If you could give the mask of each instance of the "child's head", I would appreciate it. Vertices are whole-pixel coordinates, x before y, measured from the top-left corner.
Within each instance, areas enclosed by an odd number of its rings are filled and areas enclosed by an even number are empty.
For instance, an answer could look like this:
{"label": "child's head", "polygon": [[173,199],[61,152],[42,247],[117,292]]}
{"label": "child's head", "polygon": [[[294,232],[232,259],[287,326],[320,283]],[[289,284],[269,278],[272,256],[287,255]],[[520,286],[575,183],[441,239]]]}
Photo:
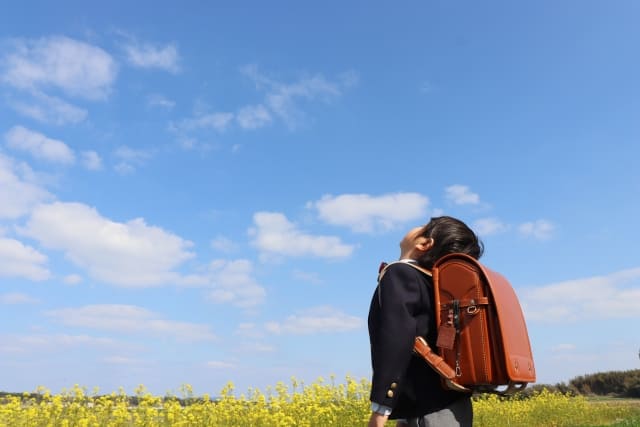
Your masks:
{"label": "child's head", "polygon": [[432,239],[433,244],[427,251],[422,253],[417,259],[418,263],[424,268],[431,269],[436,261],[443,256],[452,253],[463,253],[478,259],[483,255],[484,247],[478,236],[463,222],[450,216],[433,217],[428,224],[423,227],[419,234],[423,237],[428,239]]}

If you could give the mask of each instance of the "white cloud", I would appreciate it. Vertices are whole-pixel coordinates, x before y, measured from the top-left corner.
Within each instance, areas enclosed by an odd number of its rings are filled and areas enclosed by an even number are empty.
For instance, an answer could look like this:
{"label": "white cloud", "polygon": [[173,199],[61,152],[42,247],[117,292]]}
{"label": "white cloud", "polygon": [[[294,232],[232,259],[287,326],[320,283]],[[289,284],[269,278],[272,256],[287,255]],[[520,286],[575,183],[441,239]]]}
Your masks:
{"label": "white cloud", "polygon": [[50,273],[46,266],[48,260],[45,255],[15,239],[0,237],[0,277],[21,277],[36,281],[46,280],[50,277]]}
{"label": "white cloud", "polygon": [[320,74],[302,78],[292,83],[282,83],[272,79],[259,72],[255,65],[242,66],[241,72],[253,81],[257,89],[266,91],[264,103],[272,113],[279,117],[291,128],[295,127],[303,115],[299,106],[301,100],[311,101],[316,100],[328,102],[342,95],[343,90],[357,84],[357,74],[353,72],[344,74],[338,82],[331,82]]}
{"label": "white cloud", "polygon": [[0,153],[0,188],[3,188],[0,192],[0,219],[16,219],[30,212],[33,207],[42,202],[50,200],[54,197],[50,193],[32,181],[31,177],[33,173],[25,164],[18,164],[10,158]]}
{"label": "white cloud", "polygon": [[114,166],[114,169],[118,174],[123,175],[128,175],[134,173],[136,169],[132,164],[123,161],[118,163]]}
{"label": "white cloud", "polygon": [[3,58],[0,63],[2,80],[16,88],[33,91],[39,91],[50,87],[60,89],[70,95],[90,99],[102,99],[106,98],[117,75],[117,66],[112,57],[102,49],[84,42],[61,36],[55,36],[31,40],[13,40],[12,45],[12,51]]}
{"label": "white cloud", "polygon": [[174,270],[182,263],[194,255],[188,251],[191,243],[158,227],[147,225],[142,217],[123,223],[116,222],[103,217],[93,208],[79,203],[57,203],[39,205],[33,212],[26,226],[21,230],[24,234],[36,239],[45,247],[60,250],[75,264],[87,270],[90,276],[105,283],[128,287],[142,287],[160,285],[178,281],[180,277]]}
{"label": "white cloud", "polygon": [[475,221],[473,225],[473,229],[478,235],[483,236],[487,236],[504,232],[508,230],[509,226],[505,224],[498,219],[494,218],[484,218]]}
{"label": "white cloud", "polygon": [[321,75],[317,75],[310,78],[305,78],[290,84],[283,84],[277,83],[272,85],[271,90],[266,96],[265,102],[274,113],[282,118],[287,124],[292,125],[296,117],[300,114],[296,103],[299,98],[311,100],[318,98],[327,101],[342,94],[337,84],[328,81]]}
{"label": "white cloud", "polygon": [[116,346],[121,347],[121,344],[116,343],[113,339],[83,335],[55,334],[41,334],[37,335],[0,335],[0,340],[3,344],[0,348],[0,353],[11,353],[40,354],[44,352],[62,351],[66,351],[70,348],[79,347],[90,347],[102,349]]}
{"label": "white cloud", "polygon": [[68,285],[77,285],[83,282],[83,277],[77,274],[71,274],[69,275],[68,275],[63,278],[63,282]]}
{"label": "white cloud", "polygon": [[221,252],[230,253],[235,251],[238,249],[238,245],[228,238],[221,236],[219,236],[211,240],[211,247]]}
{"label": "white cloud", "polygon": [[20,126],[15,126],[5,134],[6,145],[12,149],[29,152],[33,157],[56,163],[69,165],[75,163],[75,156],[73,152],[64,142],[54,139],[49,138],[42,134]]}
{"label": "white cloud", "polygon": [[162,95],[158,94],[153,94],[148,97],[148,105],[154,107],[158,107],[163,108],[169,110],[175,106],[175,102],[169,99]]}
{"label": "white cloud", "polygon": [[101,305],[91,305],[75,308],[66,308],[48,311],[46,315],[65,326],[94,329],[124,334],[143,335],[149,334],[161,337],[170,337],[179,341],[209,341],[216,338],[211,331],[209,325],[185,322],[164,320],[159,314],[138,306],[131,305],[103,304]]}
{"label": "white cloud", "polygon": [[213,113],[198,113],[195,117],[184,119],[175,124],[170,124],[170,130],[181,132],[186,132],[203,129],[212,129],[221,132],[225,130],[232,121],[234,117],[234,113],[220,112],[215,112]]}
{"label": "white cloud", "polygon": [[468,186],[460,185],[453,185],[446,188],[445,191],[447,200],[448,200],[455,204],[460,205],[465,205],[467,204],[476,205],[480,203],[480,198],[478,194],[472,192]]}
{"label": "white cloud", "polygon": [[138,167],[142,165],[151,157],[151,153],[149,151],[132,149],[132,148],[126,146],[122,146],[117,148],[114,152],[115,157],[119,160],[115,168],[118,173],[125,174],[132,173]]}
{"label": "white cloud", "polygon": [[200,144],[195,138],[185,137],[180,137],[179,140],[179,145],[183,148],[189,150],[191,150],[197,148],[205,148],[207,144]]}
{"label": "white cloud", "polygon": [[528,320],[551,322],[572,322],[586,320],[636,318],[640,312],[640,268],[619,271],[606,276],[599,276],[556,283],[525,290],[520,298]]}
{"label": "white cloud", "polygon": [[8,293],[4,294],[0,294],[0,304],[8,305],[25,304],[33,304],[39,302],[38,300],[26,294],[22,293]]}
{"label": "white cloud", "polygon": [[35,90],[31,92],[32,99],[24,98],[18,101],[12,100],[9,103],[10,107],[23,115],[44,123],[59,125],[81,123],[88,115],[86,110],[71,104],[59,98],[47,95],[41,92]]}
{"label": "white cloud", "polygon": [[213,288],[207,297],[215,303],[223,303],[245,308],[252,307],[261,304],[264,300],[266,293],[263,287],[259,285],[253,277],[253,267],[250,261],[242,259],[230,261],[224,260],[217,260],[212,262],[210,266],[211,280]]}
{"label": "white cloud", "polygon": [[347,332],[361,328],[364,323],[361,318],[345,314],[335,308],[323,306],[308,309],[287,317],[283,322],[269,322],[265,325],[268,332],[280,334],[307,335],[321,333],[326,333]]}
{"label": "white cloud", "polygon": [[157,68],[177,74],[180,70],[179,62],[180,58],[177,47],[174,42],[164,46],[159,46],[148,43],[141,43],[133,40],[123,46],[126,53],[129,63],[135,67],[142,68]]}
{"label": "white cloud", "polygon": [[256,105],[254,106],[246,106],[240,109],[236,115],[236,119],[239,125],[244,129],[255,129],[268,124],[272,121],[271,115],[267,109],[262,105]]}
{"label": "white cloud", "polygon": [[339,237],[331,236],[315,236],[302,232],[281,213],[267,212],[259,212],[254,215],[254,227],[249,230],[249,235],[253,237],[252,244],[260,250],[264,255],[305,256],[311,256],[327,258],[342,258],[350,256],[355,246],[344,244]]}
{"label": "white cloud", "polygon": [[94,151],[90,150],[88,151],[84,151],[81,153],[82,161],[83,166],[87,169],[93,171],[102,170],[102,160],[98,153]]}
{"label": "white cloud", "polygon": [[[221,132],[225,131],[234,124],[243,129],[257,129],[270,124],[276,117],[282,120],[291,128],[295,128],[303,114],[299,105],[302,100],[311,101],[318,100],[328,102],[340,96],[344,89],[351,87],[357,83],[357,75],[354,71],[341,75],[337,82],[330,82],[319,74],[301,79],[294,83],[284,84],[271,79],[258,72],[256,66],[246,66],[241,69],[242,73],[254,81],[257,89],[265,92],[264,100],[260,103],[241,106],[234,112],[208,112],[197,106],[195,115],[169,124],[169,130],[177,134],[180,144],[185,148],[189,149],[202,147],[206,149],[210,145],[199,143],[194,133],[210,130]],[[234,152],[238,145],[231,147]]]}
{"label": "white cloud", "polygon": [[369,233],[380,230],[384,231],[393,229],[399,225],[411,221],[426,222],[426,218],[429,201],[427,197],[417,193],[394,193],[377,196],[373,196],[365,194],[345,194],[337,196],[326,195],[316,202],[310,202],[306,206],[316,208],[320,219],[330,224],[350,227],[355,232]]}
{"label": "white cloud", "polygon": [[547,240],[551,238],[556,227],[550,222],[546,220],[535,220],[537,221],[523,223],[518,227],[518,231],[525,237],[530,237],[534,238],[538,240]]}
{"label": "white cloud", "polygon": [[179,286],[184,287],[205,287],[211,284],[210,278],[205,275],[201,274],[188,274],[178,278],[175,283]]}
{"label": "white cloud", "polygon": [[142,150],[136,150],[126,146],[121,146],[114,151],[115,156],[122,160],[129,162],[141,163],[146,160],[150,157],[150,153],[146,151]]}

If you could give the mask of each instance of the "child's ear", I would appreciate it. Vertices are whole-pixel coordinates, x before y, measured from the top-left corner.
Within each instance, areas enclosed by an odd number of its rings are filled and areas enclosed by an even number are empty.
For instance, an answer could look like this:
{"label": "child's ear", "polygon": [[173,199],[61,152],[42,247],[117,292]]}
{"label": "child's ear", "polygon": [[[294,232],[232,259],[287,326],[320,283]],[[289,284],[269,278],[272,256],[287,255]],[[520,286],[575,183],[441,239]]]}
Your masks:
{"label": "child's ear", "polygon": [[416,245],[416,248],[420,250],[421,251],[425,252],[432,248],[434,244],[434,240],[433,238],[429,238],[423,237],[424,238],[420,238],[420,239]]}

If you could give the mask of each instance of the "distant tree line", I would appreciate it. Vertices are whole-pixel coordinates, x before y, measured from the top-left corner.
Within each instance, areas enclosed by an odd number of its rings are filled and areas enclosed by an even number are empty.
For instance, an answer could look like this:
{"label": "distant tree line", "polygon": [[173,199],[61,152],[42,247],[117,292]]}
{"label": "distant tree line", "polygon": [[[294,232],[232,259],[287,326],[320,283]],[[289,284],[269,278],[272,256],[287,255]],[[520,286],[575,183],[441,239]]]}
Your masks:
{"label": "distant tree line", "polygon": [[576,395],[620,397],[621,398],[640,398],[640,369],[635,370],[602,372],[575,377],[568,384],[563,382],[554,385],[540,384],[534,384],[523,391],[523,394],[528,395],[543,389]]}

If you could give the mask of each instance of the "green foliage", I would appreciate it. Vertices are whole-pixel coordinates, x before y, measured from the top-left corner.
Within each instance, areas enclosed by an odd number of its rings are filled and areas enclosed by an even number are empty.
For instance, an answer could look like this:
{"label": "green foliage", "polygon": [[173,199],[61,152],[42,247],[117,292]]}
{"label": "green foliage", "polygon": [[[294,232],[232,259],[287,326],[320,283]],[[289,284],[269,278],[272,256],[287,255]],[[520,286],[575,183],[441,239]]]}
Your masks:
{"label": "green foliage", "polygon": [[543,391],[571,396],[604,396],[620,398],[640,398],[640,369],[636,370],[601,372],[577,377],[566,383],[562,382],[554,385],[546,384],[531,384],[524,390],[509,398],[515,399],[528,398]]}
{"label": "green foliage", "polygon": [[569,388],[580,394],[589,395],[624,397],[636,398],[640,397],[640,369],[635,370],[602,372],[576,377],[569,382]]}

